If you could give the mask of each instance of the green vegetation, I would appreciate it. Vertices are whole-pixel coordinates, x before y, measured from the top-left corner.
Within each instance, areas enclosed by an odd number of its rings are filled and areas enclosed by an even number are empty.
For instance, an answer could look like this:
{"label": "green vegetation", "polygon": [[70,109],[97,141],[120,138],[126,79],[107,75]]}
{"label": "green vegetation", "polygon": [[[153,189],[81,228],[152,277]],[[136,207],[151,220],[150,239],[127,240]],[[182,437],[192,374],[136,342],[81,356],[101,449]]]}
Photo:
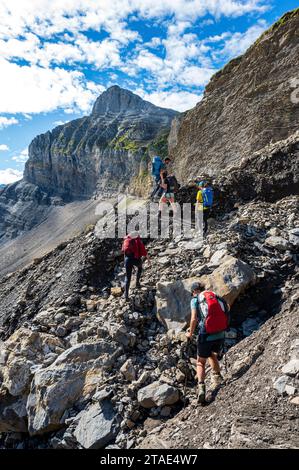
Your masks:
{"label": "green vegetation", "polygon": [[296,9],[286,13],[275,23],[267,30],[257,39],[252,47],[253,47],[260,43],[261,40],[268,34],[279,28],[285,24],[291,19],[299,15],[299,8],[296,8]]}
{"label": "green vegetation", "polygon": [[124,150],[128,151],[135,152],[139,149],[138,143],[136,141],[130,140],[129,135],[129,131],[127,131],[127,132],[120,136],[113,139],[109,144],[111,147],[117,150]]}
{"label": "green vegetation", "polygon": [[152,149],[153,150],[162,158],[164,158],[168,156],[168,143],[167,138],[168,140],[169,131],[164,131],[157,136],[155,140],[151,142],[148,146],[148,149]]}

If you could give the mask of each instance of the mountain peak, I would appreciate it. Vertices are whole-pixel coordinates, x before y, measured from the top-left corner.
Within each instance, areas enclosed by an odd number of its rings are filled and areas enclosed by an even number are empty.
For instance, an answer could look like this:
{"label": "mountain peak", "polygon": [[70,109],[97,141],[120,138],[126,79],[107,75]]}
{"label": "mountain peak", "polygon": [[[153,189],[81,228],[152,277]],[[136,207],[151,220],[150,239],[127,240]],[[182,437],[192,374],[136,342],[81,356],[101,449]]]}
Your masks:
{"label": "mountain peak", "polygon": [[145,110],[148,107],[149,103],[145,102],[141,98],[130,91],[122,88],[117,85],[113,85],[101,94],[98,98],[95,103],[92,111],[92,115],[104,115],[108,113],[119,114],[129,114],[133,112]]}
{"label": "mountain peak", "polygon": [[[92,115],[119,114],[131,114],[154,111],[155,112],[162,109],[149,102],[144,100],[139,96],[128,90],[114,84],[105,91],[97,98],[92,111]],[[171,111],[172,113],[176,114],[176,112],[171,110],[163,109],[163,112]]]}

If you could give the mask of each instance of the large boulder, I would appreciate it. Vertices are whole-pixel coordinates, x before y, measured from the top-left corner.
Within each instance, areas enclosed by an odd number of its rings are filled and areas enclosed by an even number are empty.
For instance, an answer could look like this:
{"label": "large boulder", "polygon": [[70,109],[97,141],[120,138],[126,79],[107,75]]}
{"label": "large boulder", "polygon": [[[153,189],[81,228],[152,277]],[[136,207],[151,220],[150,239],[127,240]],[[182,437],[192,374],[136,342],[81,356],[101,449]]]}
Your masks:
{"label": "large boulder", "polygon": [[20,328],[6,341],[1,344],[0,349],[0,360],[2,380],[1,390],[6,390],[11,396],[19,396],[29,391],[29,387],[32,376],[31,369],[33,365],[42,364],[46,356],[52,353],[56,354],[64,351],[64,344],[57,338],[49,334],[41,333],[25,328]]}
{"label": "large boulder", "polygon": [[115,412],[111,403],[109,400],[105,400],[100,403],[93,404],[87,411],[83,412],[74,432],[75,437],[81,446],[86,449],[99,449],[105,447],[110,441],[116,437],[119,425]]}
{"label": "large boulder", "polygon": [[199,278],[199,282],[203,285],[206,290],[211,290],[215,292],[219,295],[225,298],[225,299],[231,306],[235,301],[239,295],[243,293],[249,285],[253,284],[255,280],[255,274],[252,268],[246,263],[234,257],[227,257],[224,261],[218,268],[214,270],[212,274],[203,276]]}
{"label": "large boulder", "polygon": [[47,368],[43,369],[37,371],[31,384],[31,388],[27,403],[28,423],[28,430],[31,435],[42,434],[59,428],[63,425],[62,416],[65,411],[79,401],[84,399],[94,392],[101,379],[102,371],[104,367],[110,367],[114,362],[121,350],[117,348],[115,344],[103,340],[95,344],[88,344],[83,343],[72,347],[59,356],[54,363]]}
{"label": "large boulder", "polygon": [[179,401],[180,397],[179,391],[174,387],[165,383],[161,384],[158,380],[145,387],[141,388],[138,392],[137,398],[140,405],[145,408],[149,408],[153,407],[158,406],[162,407],[166,405],[172,405]]}
{"label": "large boulder", "polygon": [[157,315],[158,318],[168,329],[181,330],[182,326],[190,319],[190,291],[192,283],[198,281],[199,278],[193,277],[173,282],[159,282],[157,285],[156,301]]}
{"label": "large boulder", "polygon": [[250,285],[255,281],[255,274],[251,267],[246,263],[238,259],[231,256],[225,256],[220,266],[210,274],[199,277],[194,277],[173,282],[161,282],[157,284],[156,304],[158,319],[169,329],[179,330],[189,321],[190,315],[190,290],[193,282],[199,282],[205,290],[211,290],[224,297],[231,306],[239,295]]}

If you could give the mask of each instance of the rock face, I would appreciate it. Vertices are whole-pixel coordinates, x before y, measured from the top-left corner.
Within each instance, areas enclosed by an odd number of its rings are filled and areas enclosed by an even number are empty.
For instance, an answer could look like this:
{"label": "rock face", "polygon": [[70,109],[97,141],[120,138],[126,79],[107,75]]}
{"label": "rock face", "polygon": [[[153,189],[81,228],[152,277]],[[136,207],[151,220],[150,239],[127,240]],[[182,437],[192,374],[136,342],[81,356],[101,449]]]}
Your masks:
{"label": "rock face", "polygon": [[206,88],[203,100],[194,108],[183,115],[180,120],[175,120],[169,137],[170,151],[175,158],[176,169],[180,179],[187,179],[203,171],[213,174],[220,174],[228,165],[236,162],[262,148],[271,141],[275,142],[286,138],[296,130],[295,124],[299,118],[299,107],[297,102],[291,99],[291,95],[296,93],[290,81],[298,76],[298,62],[299,44],[298,40],[299,10],[297,9],[282,18],[256,41],[243,56],[234,59],[214,75]]}
{"label": "rock face", "polygon": [[150,154],[150,144],[161,135],[166,140],[172,119],[178,114],[176,111],[160,108],[142,99],[138,96],[117,86],[113,86],[103,93],[97,100],[90,116],[75,120],[36,137],[29,146],[29,158],[26,163],[23,180],[8,186],[0,193],[0,239],[5,236],[11,239],[23,231],[30,229],[46,217],[50,206],[74,200],[91,198],[95,192],[115,194],[122,191],[134,180],[147,177]]}

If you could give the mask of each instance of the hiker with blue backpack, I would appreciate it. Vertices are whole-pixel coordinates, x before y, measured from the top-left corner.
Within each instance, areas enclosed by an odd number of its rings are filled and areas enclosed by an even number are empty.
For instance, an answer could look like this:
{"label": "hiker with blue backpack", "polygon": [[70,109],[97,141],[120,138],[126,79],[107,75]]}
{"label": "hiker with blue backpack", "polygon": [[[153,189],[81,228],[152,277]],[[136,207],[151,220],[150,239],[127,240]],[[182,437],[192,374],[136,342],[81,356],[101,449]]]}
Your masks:
{"label": "hiker with blue backpack", "polygon": [[205,381],[205,369],[207,358],[209,362],[212,370],[211,384],[214,389],[221,385],[222,379],[218,357],[222,353],[224,342],[225,332],[229,326],[229,315],[230,307],[224,298],[211,291],[202,291],[200,283],[196,282],[191,285],[191,293],[192,297],[191,304],[191,316],[190,327],[186,334],[188,340],[192,338],[193,334],[198,326],[199,333],[197,343],[197,364],[198,394],[197,399],[198,403],[204,403],[206,398]]}
{"label": "hiker with blue backpack", "polygon": [[213,189],[208,182],[204,181],[197,182],[198,190],[196,200],[196,205],[198,210],[203,211],[203,234],[206,235],[208,228],[208,218],[209,218],[213,203],[214,193]]}

